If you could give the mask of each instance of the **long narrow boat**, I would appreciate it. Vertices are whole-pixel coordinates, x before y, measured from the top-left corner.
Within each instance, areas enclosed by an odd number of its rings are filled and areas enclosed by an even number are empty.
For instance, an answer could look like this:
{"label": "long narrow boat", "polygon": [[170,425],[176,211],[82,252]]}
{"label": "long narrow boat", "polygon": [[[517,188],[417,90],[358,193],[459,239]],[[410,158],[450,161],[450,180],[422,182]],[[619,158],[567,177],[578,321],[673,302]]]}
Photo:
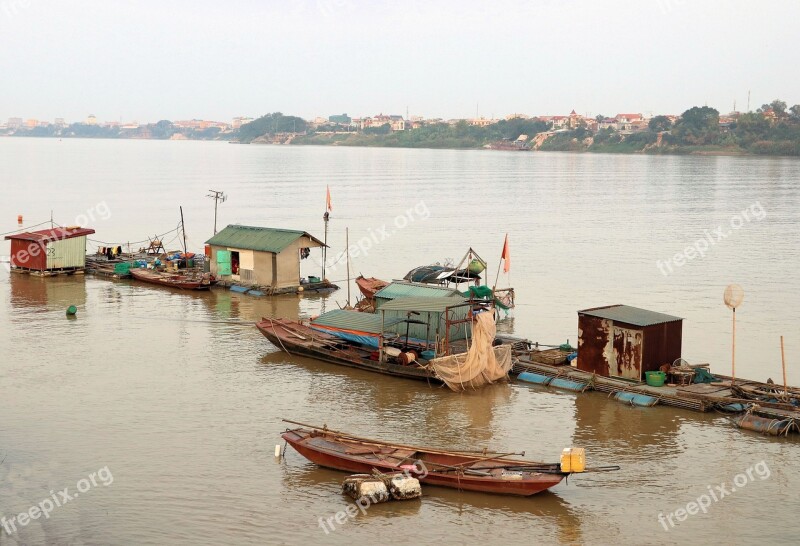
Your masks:
{"label": "long narrow boat", "polygon": [[154,284],[187,290],[208,290],[216,281],[212,275],[197,277],[193,277],[183,274],[176,274],[141,268],[136,269],[132,268],[130,271],[131,276],[137,280]]}
{"label": "long narrow boat", "polygon": [[259,331],[278,348],[290,354],[304,356],[350,367],[363,369],[383,374],[442,383],[433,371],[416,363],[403,365],[377,360],[377,351],[372,349],[351,344],[338,337],[311,328],[295,320],[262,318],[256,325]]}
{"label": "long narrow boat", "polygon": [[368,299],[373,299],[376,293],[391,283],[373,277],[367,278],[360,274],[355,280],[356,283],[364,297]]}
{"label": "long narrow boat", "polygon": [[[312,462],[321,466],[351,473],[371,473],[374,468],[382,472],[396,472],[409,471],[423,483],[438,486],[487,493],[529,496],[539,493],[557,485],[571,473],[563,472],[559,463],[543,463],[525,460],[507,458],[507,454],[475,451],[471,452],[443,450],[417,447],[361,438],[324,428],[307,428],[287,429],[281,437],[299,453]],[[600,471],[617,470],[619,467],[604,467],[585,471]]]}

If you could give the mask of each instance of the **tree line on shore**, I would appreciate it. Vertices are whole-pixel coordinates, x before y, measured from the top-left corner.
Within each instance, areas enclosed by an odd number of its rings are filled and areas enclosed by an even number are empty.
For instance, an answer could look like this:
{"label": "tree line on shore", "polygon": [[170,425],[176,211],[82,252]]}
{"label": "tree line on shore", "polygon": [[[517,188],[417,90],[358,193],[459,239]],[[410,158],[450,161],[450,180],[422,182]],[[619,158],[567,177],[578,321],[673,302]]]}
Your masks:
{"label": "tree line on shore", "polygon": [[582,119],[572,128],[553,131],[549,122],[534,118],[515,117],[484,125],[473,125],[464,119],[455,123],[428,122],[412,129],[393,131],[389,124],[357,130],[353,127],[333,124],[314,125],[299,117],[276,112],[264,115],[234,130],[223,131],[217,126],[203,129],[178,127],[167,119],[128,130],[117,126],[102,126],[77,123],[66,126],[19,128],[13,132],[14,136],[96,138],[135,138],[170,139],[178,135],[182,138],[200,140],[233,140],[245,143],[261,140],[270,142],[279,141],[279,135],[291,135],[291,144],[332,144],[354,146],[429,148],[480,148],[514,141],[524,134],[529,138],[519,147],[528,149],[536,134],[549,133],[540,146],[540,150],[569,151],[675,153],[710,152],[800,156],[800,105],[787,106],[787,102],[777,99],[753,112],[725,115],[721,123],[719,110],[706,106],[689,108],[677,118],[661,115],[651,118],[647,126],[639,130],[622,130],[612,127],[595,129]]}

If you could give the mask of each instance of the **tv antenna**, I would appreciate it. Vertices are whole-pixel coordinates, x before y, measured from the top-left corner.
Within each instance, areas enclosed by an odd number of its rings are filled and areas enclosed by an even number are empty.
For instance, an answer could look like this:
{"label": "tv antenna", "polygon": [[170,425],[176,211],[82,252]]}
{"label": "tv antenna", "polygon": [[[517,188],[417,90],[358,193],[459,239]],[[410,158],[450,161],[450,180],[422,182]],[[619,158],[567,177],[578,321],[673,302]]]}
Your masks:
{"label": "tv antenna", "polygon": [[217,213],[218,203],[227,201],[227,195],[221,191],[213,190],[209,190],[210,193],[206,196],[215,200],[214,226],[214,234],[218,233],[217,232]]}

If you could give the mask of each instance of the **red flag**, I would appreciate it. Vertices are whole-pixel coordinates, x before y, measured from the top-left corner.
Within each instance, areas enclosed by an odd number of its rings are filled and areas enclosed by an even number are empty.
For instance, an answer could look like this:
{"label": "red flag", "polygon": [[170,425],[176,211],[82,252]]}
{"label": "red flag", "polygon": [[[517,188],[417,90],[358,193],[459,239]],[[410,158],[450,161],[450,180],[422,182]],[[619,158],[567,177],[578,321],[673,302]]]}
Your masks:
{"label": "red flag", "polygon": [[503,271],[507,274],[510,270],[510,251],[508,239],[508,235],[506,234],[503,248],[501,256],[501,259],[504,260],[504,264]]}
{"label": "red flag", "polygon": [[332,211],[332,207],[330,191],[328,186],[326,186],[327,195],[326,196],[326,210],[328,211]]}

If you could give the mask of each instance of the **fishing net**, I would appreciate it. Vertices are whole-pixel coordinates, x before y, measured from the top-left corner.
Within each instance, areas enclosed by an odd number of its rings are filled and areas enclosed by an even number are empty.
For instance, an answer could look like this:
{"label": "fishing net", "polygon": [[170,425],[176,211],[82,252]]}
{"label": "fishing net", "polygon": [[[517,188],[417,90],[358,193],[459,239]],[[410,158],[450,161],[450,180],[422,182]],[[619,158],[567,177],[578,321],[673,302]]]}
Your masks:
{"label": "fishing net", "polygon": [[511,345],[492,346],[496,332],[494,316],[491,312],[479,313],[475,318],[471,345],[467,353],[433,359],[430,364],[433,370],[452,390],[457,391],[480,387],[506,377],[512,366]]}

